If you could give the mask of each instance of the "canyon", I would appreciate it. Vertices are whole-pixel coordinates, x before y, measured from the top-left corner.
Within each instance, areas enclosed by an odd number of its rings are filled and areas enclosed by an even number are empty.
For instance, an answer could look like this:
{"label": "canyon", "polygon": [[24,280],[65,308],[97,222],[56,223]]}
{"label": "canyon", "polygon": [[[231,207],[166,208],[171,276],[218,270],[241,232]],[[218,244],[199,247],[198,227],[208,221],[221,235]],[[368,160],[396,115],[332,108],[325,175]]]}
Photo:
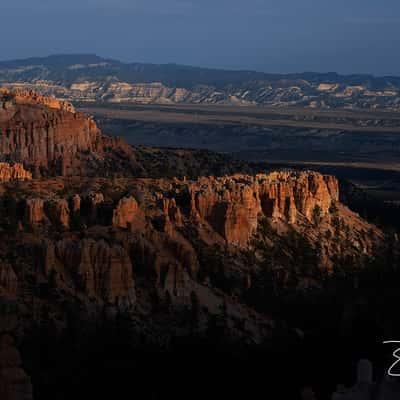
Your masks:
{"label": "canyon", "polygon": [[[72,297],[78,294],[86,299],[95,299],[98,304],[135,304],[135,265],[141,265],[142,272],[151,271],[154,275],[154,286],[161,294],[167,292],[179,301],[189,301],[191,292],[205,281],[212,279],[203,269],[198,253],[199,249],[215,247],[215,251],[231,255],[257,251],[254,238],[273,245],[274,235],[283,236],[293,230],[306,237],[312,247],[318,250],[318,267],[328,270],[333,266],[332,257],[335,252],[356,259],[371,255],[373,244],[384,238],[379,229],[367,223],[339,202],[339,183],[334,177],[310,171],[280,171],[255,175],[237,174],[229,176],[154,178],[121,175],[131,172],[126,166],[136,163],[145,174],[147,170],[135,160],[135,150],[119,139],[112,139],[102,134],[93,120],[74,110],[72,106],[62,101],[47,100],[31,92],[11,92],[2,90],[3,106],[0,112],[1,153],[7,161],[0,165],[3,201],[3,233],[15,230],[17,244],[31,249],[27,254],[36,260],[22,259],[12,266],[7,258],[7,251],[3,250],[2,292],[15,296],[15,281],[23,280],[17,286],[24,286],[25,263],[36,278],[49,282],[50,278]],[[89,177],[94,169],[88,168],[89,162],[106,164],[109,148],[122,160],[120,165],[113,165],[108,173],[114,173],[111,178]],[[335,234],[343,237],[343,246],[335,249],[326,237]],[[259,233],[262,220],[268,224],[273,234],[268,238]],[[250,275],[251,267],[244,264],[237,266],[242,276]],[[346,234],[338,230],[337,223],[346,226]]]}
{"label": "canyon", "polygon": [[[248,164],[206,151],[131,147],[123,139],[104,135],[93,120],[63,100],[48,99],[29,91],[12,91],[4,89],[0,93],[0,320],[0,351],[17,353],[14,347],[20,345],[29,361],[27,371],[38,388],[47,387],[47,376],[55,379],[54,364],[60,372],[71,369],[54,360],[38,369],[31,339],[40,336],[56,354],[63,351],[57,340],[66,340],[79,353],[99,334],[99,325],[113,337],[115,330],[128,336],[127,344],[136,341],[166,348],[172,346],[177,337],[209,336],[221,331],[225,342],[251,346],[270,344],[280,335],[299,338],[302,334],[296,326],[283,322],[284,317],[272,311],[273,300],[265,301],[259,294],[282,292],[307,297],[309,293],[324,293],[324,284],[339,274],[361,270],[385,248],[385,233],[340,202],[339,182],[335,177],[308,170],[256,171]],[[12,384],[21,397],[6,394],[6,400],[31,398],[31,382],[21,367],[21,362],[15,355],[12,364],[0,365],[0,391]],[[10,367],[21,379],[17,382],[3,382],[3,370]],[[264,276],[272,276],[274,288],[270,293],[262,288],[271,281]]]}

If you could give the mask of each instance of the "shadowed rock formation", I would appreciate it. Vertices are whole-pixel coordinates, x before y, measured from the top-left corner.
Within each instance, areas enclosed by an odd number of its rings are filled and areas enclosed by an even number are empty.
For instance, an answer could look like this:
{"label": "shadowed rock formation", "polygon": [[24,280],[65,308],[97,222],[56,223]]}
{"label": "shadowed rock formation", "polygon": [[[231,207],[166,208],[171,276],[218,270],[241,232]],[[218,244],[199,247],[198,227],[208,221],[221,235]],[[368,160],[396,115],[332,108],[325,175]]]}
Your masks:
{"label": "shadowed rock formation", "polygon": [[4,335],[0,337],[0,398],[3,400],[33,400],[32,391],[32,386],[29,378],[22,368],[22,362],[18,351],[14,346],[14,340],[8,335]]}

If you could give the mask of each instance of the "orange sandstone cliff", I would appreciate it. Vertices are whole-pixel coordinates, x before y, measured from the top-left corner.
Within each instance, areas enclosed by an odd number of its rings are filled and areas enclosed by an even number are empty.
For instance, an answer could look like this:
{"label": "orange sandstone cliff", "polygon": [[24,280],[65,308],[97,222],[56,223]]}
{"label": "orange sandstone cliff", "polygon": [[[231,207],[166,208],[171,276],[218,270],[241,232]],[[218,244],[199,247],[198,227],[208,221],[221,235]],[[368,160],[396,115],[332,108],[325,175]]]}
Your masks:
{"label": "orange sandstone cliff", "polygon": [[[94,121],[84,114],[76,112],[72,105],[55,99],[43,97],[28,91],[10,91],[3,89],[0,93],[0,155],[4,160],[22,163],[38,176],[43,175],[70,175],[93,174],[92,168],[100,168],[105,161],[106,153],[112,159],[112,150],[116,150],[127,158],[131,157],[131,148],[117,138],[103,136]],[[129,169],[129,163],[124,166]]]}
{"label": "orange sandstone cliff", "polygon": [[212,179],[203,178],[189,186],[191,197],[191,214],[195,221],[205,220],[230,243],[243,247],[247,245],[252,235],[256,231],[259,216],[263,215],[276,221],[281,219],[291,224],[295,224],[302,218],[312,223],[313,214],[318,207],[323,216],[327,214],[333,202],[338,202],[339,196],[338,183],[335,178],[312,172],[301,173],[291,172],[275,172],[267,175],[245,176],[236,176]]}

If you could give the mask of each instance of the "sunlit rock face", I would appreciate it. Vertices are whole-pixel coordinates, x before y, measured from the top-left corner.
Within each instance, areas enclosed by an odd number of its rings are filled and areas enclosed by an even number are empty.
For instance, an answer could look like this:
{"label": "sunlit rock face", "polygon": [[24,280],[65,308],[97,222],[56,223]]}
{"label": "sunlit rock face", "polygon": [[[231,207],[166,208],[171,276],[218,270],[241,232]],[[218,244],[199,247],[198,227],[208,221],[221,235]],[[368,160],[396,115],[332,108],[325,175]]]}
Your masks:
{"label": "sunlit rock face", "polygon": [[5,182],[23,180],[32,180],[32,172],[25,170],[24,166],[20,163],[10,164],[11,163],[0,162],[0,182]]}
{"label": "sunlit rock face", "polygon": [[67,111],[75,114],[75,109],[71,103],[51,97],[42,96],[34,91],[21,89],[17,89],[13,91],[6,88],[0,88],[0,100],[2,104],[3,109],[12,109],[14,105],[21,105],[25,104],[36,105],[42,105],[53,109]]}
{"label": "sunlit rock face", "polygon": [[[119,139],[104,136],[93,120],[84,114],[75,112],[73,106],[66,102],[47,97],[43,97],[29,91],[8,91],[1,88],[0,95],[0,157],[22,164],[37,175],[61,175],[66,176],[92,174],[91,168],[100,167],[105,160],[105,153],[114,151],[124,156],[127,161],[132,154],[132,149]],[[10,172],[4,171],[5,176],[14,175],[21,179],[30,177],[27,173],[25,177],[21,168],[18,164]],[[0,171],[5,170],[4,165]]]}
{"label": "sunlit rock face", "polygon": [[[266,174],[200,178],[196,180],[162,179],[157,180],[132,178],[113,181],[124,195],[115,199],[113,186],[106,193],[97,188],[106,181],[100,178],[91,180],[92,184],[98,190],[89,190],[77,180],[78,187],[70,187],[70,194],[60,197],[59,187],[63,187],[70,178],[24,182],[23,190],[27,198],[18,199],[16,206],[21,212],[22,221],[21,230],[29,227],[38,237],[49,238],[47,243],[44,269],[46,277],[54,264],[58,276],[70,277],[72,287],[83,288],[86,294],[105,302],[115,302],[117,297],[133,297],[127,293],[134,287],[129,285],[119,293],[114,295],[114,287],[121,287],[122,282],[133,282],[134,272],[130,266],[140,265],[142,269],[156,274],[153,283],[160,288],[182,288],[187,280],[196,278],[200,269],[198,246],[200,240],[206,246],[224,246],[229,252],[254,250],[253,238],[259,238],[261,222],[267,221],[271,228],[284,237],[290,229],[302,234],[312,245],[323,247],[319,254],[323,267],[328,268],[332,265],[331,258],[339,250],[333,247],[325,232],[335,232],[335,219],[340,219],[348,223],[347,240],[356,248],[353,252],[370,254],[372,243],[364,233],[375,229],[339,203],[338,183],[336,178],[309,171],[300,172],[285,171]],[[57,230],[67,241],[55,241],[50,233]],[[100,267],[98,258],[93,257],[96,252],[104,255]],[[74,271],[75,265],[82,265],[84,273]],[[136,194],[127,194],[129,186]],[[34,197],[39,191],[43,197]]]}
{"label": "sunlit rock face", "polygon": [[0,152],[2,156],[7,156],[15,161],[19,161],[30,167],[55,168],[62,174],[67,174],[72,166],[73,159],[79,151],[91,151],[95,149],[96,143],[100,136],[100,132],[95,123],[84,115],[76,113],[64,103],[54,99],[38,96],[32,92],[3,92],[3,97],[8,99],[7,104],[0,112]]}
{"label": "sunlit rock face", "polygon": [[312,220],[314,210],[318,207],[321,213],[326,214],[332,203],[338,201],[339,193],[337,180],[333,177],[311,172],[275,172],[267,175],[260,174],[254,177],[241,175],[231,177],[208,179],[204,178],[190,185],[191,199],[191,213],[194,220],[206,220],[229,242],[243,247],[247,245],[252,235],[257,229],[258,219],[260,214],[275,220],[280,219],[292,224],[296,223],[300,217]]}
{"label": "sunlit rock face", "polygon": [[144,222],[144,215],[139,206],[136,200],[132,197],[125,197],[120,200],[118,204],[113,213],[113,218],[112,222],[113,226],[120,228],[126,228],[131,226],[134,224],[138,227],[143,226]]}

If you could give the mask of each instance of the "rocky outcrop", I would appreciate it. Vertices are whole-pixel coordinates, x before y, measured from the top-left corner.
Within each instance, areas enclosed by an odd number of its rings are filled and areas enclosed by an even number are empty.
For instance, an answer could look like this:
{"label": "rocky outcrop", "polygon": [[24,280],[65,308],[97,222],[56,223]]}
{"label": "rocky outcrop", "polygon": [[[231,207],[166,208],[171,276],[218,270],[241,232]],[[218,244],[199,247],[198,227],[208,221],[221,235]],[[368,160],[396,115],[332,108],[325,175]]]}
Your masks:
{"label": "rocky outcrop", "polygon": [[190,285],[190,278],[187,271],[180,265],[170,265],[167,270],[166,276],[163,289],[171,295],[175,296],[179,298],[184,298],[189,296],[188,289]]}
{"label": "rocky outcrop", "polygon": [[188,186],[191,198],[190,214],[192,219],[198,223],[204,221],[208,223],[230,243],[243,247],[247,245],[252,235],[257,230],[259,214],[275,220],[280,219],[294,225],[299,219],[304,218],[312,222],[314,212],[321,214],[327,214],[332,203],[338,201],[338,183],[335,178],[312,172],[275,172],[267,175],[261,174],[254,177],[242,175],[220,178],[202,178]]}
{"label": "rocky outcrop", "polygon": [[30,198],[26,200],[25,216],[25,220],[28,225],[33,227],[44,222],[46,218],[44,210],[44,200],[39,198]]}
{"label": "rocky outcrop", "polygon": [[116,245],[109,245],[103,240],[85,239],[79,242],[64,240],[54,243],[46,241],[44,245],[43,271],[48,277],[52,276],[61,282],[70,278],[74,286],[88,296],[102,302],[120,306],[135,304],[135,290],[132,267],[129,256],[122,246]]}
{"label": "rocky outcrop", "polygon": [[0,296],[13,297],[17,296],[18,285],[18,281],[17,277],[12,268],[9,264],[4,262],[0,262]]}
{"label": "rocky outcrop", "polygon": [[55,97],[42,96],[37,93],[33,91],[16,91],[16,100],[17,104],[39,104],[53,109],[70,112],[71,113],[76,113],[75,109],[72,103],[54,98]]}
{"label": "rocky outcrop", "polygon": [[2,335],[0,338],[0,398],[3,400],[32,400],[33,398],[31,381],[22,368],[22,363],[20,355],[14,344],[12,337],[8,335]]}
{"label": "rocky outcrop", "polygon": [[98,219],[98,214],[100,207],[104,202],[104,195],[100,192],[91,191],[84,196],[88,204],[90,220],[94,222]]}
{"label": "rocky outcrop", "polygon": [[[255,251],[262,244],[273,246],[276,240],[291,244],[284,238],[290,231],[303,237],[315,251],[320,269],[328,271],[333,267],[333,256],[338,253],[349,259],[371,255],[374,241],[380,241],[379,230],[365,222],[338,202],[338,185],[335,178],[310,171],[298,172],[283,171],[267,174],[200,178],[195,181],[172,179],[117,179],[113,181],[120,193],[136,193],[114,201],[103,178],[93,179],[89,189],[77,179],[64,178],[49,181],[42,199],[28,197],[25,214],[26,223],[34,228],[34,233],[46,240],[42,248],[43,260],[41,269],[46,277],[62,289],[74,288],[80,293],[99,302],[119,304],[120,299],[127,298],[129,303],[134,296],[132,264],[149,278],[149,282],[162,292],[179,293],[180,298],[190,298],[190,282],[205,278],[208,260],[212,264],[219,263],[212,258],[215,252],[225,251],[231,254]],[[37,183],[28,181],[20,184],[23,193],[37,190]],[[71,185],[65,199],[59,198],[61,183],[66,181]],[[247,282],[248,273],[243,272],[239,282]],[[55,234],[64,240],[53,242]],[[376,238],[370,235],[370,230],[377,232]],[[329,240],[335,234],[336,241]],[[22,225],[19,232],[25,233]]]}
{"label": "rocky outcrop", "polygon": [[76,157],[79,152],[95,152],[97,142],[100,138],[100,132],[95,123],[84,115],[63,110],[46,108],[42,109],[24,104],[17,104],[15,106],[18,112],[12,110],[0,112],[0,134],[0,155],[10,157],[13,161],[22,162],[32,168],[39,168],[47,170],[53,170],[62,175],[72,175],[79,172]]}
{"label": "rocky outcrop", "polygon": [[48,206],[48,212],[51,220],[55,223],[65,228],[69,228],[70,220],[70,211],[68,201],[65,199],[56,199],[49,202]]}
{"label": "rocky outcrop", "polygon": [[170,199],[171,198],[163,198],[163,211],[166,218],[174,223],[176,227],[183,227],[182,216],[180,209],[177,206],[176,201],[174,198]]}
{"label": "rocky outcrop", "polygon": [[100,192],[96,192],[92,191],[87,194],[87,197],[90,203],[91,207],[95,208],[98,205],[103,203],[104,201],[104,195]]}
{"label": "rocky outcrop", "polygon": [[6,103],[11,107],[13,103],[16,104],[21,104],[42,105],[53,109],[65,111],[75,113],[75,110],[72,104],[66,101],[57,99],[53,97],[43,96],[34,91],[30,90],[18,89],[12,91],[6,88],[0,88],[0,99],[4,104],[3,108],[7,108],[5,104]]}
{"label": "rocky outcrop", "polygon": [[[180,180],[158,180],[138,179],[115,181],[123,191],[136,193],[140,203],[132,195],[123,197],[115,204],[108,193],[103,194],[98,189],[103,182],[101,178],[93,187],[97,190],[76,192],[65,199],[59,198],[59,189],[51,193],[43,194],[44,199],[29,197],[26,201],[25,221],[30,227],[46,228],[49,223],[68,231],[73,221],[73,227],[81,229],[113,227],[113,232],[117,232],[121,229],[126,230],[125,234],[135,233],[145,235],[155,230],[167,235],[174,243],[184,243],[184,239],[196,232],[203,241],[209,244],[219,243],[244,249],[248,249],[255,234],[259,231],[260,221],[268,220],[273,227],[283,234],[291,227],[301,233],[308,226],[309,239],[315,244],[318,236],[332,234],[335,230],[334,224],[338,223],[337,209],[341,207],[340,218],[347,221],[355,231],[351,238],[353,245],[366,255],[370,250],[370,246],[362,239],[371,228],[339,203],[338,183],[335,178],[310,171],[297,172],[289,171],[282,171],[268,174],[200,178],[196,181]],[[331,252],[322,247],[321,256],[328,260]],[[31,186],[35,194],[37,190],[34,181]],[[30,185],[27,181],[24,186]],[[318,225],[323,221],[323,226]]]}
{"label": "rocky outcrop", "polygon": [[6,182],[20,180],[31,180],[32,178],[32,173],[29,171],[25,170],[22,164],[20,163],[16,163],[12,165],[8,163],[0,162],[0,182]]}
{"label": "rocky outcrop", "polygon": [[292,223],[296,222],[298,215],[306,217],[311,223],[316,206],[320,208],[320,212],[324,214],[328,212],[332,202],[337,202],[339,198],[338,180],[332,176],[326,176],[310,171],[300,173],[294,172],[275,172],[265,176],[261,175],[257,175],[256,179],[259,185],[261,204],[263,211],[266,216],[276,218],[286,218]]}
{"label": "rocky outcrop", "polygon": [[53,224],[67,228],[69,227],[70,217],[70,211],[68,201],[65,199],[52,199],[47,201],[39,198],[31,198],[26,200],[25,211],[25,222],[32,227],[36,227],[49,221],[50,220]]}
{"label": "rocky outcrop", "polygon": [[80,211],[81,207],[81,197],[77,194],[76,194],[71,198],[72,210],[71,208],[72,213],[77,213]]}
{"label": "rocky outcrop", "polygon": [[[43,97],[29,91],[13,91],[1,90],[0,95],[0,122],[0,156],[9,160],[24,163],[25,167],[35,171],[35,175],[61,175],[65,176],[78,175],[87,175],[99,171],[105,164],[109,170],[117,170],[121,173],[136,166],[133,157],[133,150],[119,138],[113,138],[102,135],[95,122],[85,114],[75,112],[72,106],[68,103],[51,98]],[[118,152],[115,163],[110,162],[114,155]]]}
{"label": "rocky outcrop", "polygon": [[113,226],[119,228],[129,228],[129,227],[137,229],[143,227],[145,223],[145,219],[144,215],[137,202],[134,197],[123,197],[119,202],[113,213],[113,217],[112,222]]}
{"label": "rocky outcrop", "polygon": [[132,253],[134,258],[142,267],[149,277],[155,272],[156,276],[153,283],[158,290],[162,293],[168,292],[171,296],[176,296],[183,300],[188,300],[190,296],[190,282],[197,279],[197,274],[200,267],[196,251],[190,242],[181,235],[174,231],[172,237],[163,233],[153,231],[147,236],[140,236],[132,249]]}
{"label": "rocky outcrop", "polygon": [[[204,177],[194,181],[152,181],[159,190],[139,204],[135,197],[129,196],[120,199],[110,215],[112,205],[109,200],[105,201],[103,193],[96,191],[72,195],[68,200],[51,196],[47,199],[28,198],[26,202],[25,220],[29,226],[37,226],[49,221],[68,230],[72,215],[79,212],[81,222],[89,226],[111,224],[116,230],[120,228],[143,232],[148,227],[163,231],[171,238],[176,238],[179,231],[186,227],[209,227],[209,237],[217,233],[230,245],[246,248],[257,230],[260,220],[266,218],[278,225],[299,227],[305,224],[315,224],[329,215],[339,202],[338,183],[335,178],[310,171],[297,172],[289,171],[283,171],[253,176],[247,175],[237,175],[222,177]],[[150,194],[156,187],[145,187],[151,181],[137,180],[143,186],[141,190]],[[81,198],[86,206],[82,212]]]}

